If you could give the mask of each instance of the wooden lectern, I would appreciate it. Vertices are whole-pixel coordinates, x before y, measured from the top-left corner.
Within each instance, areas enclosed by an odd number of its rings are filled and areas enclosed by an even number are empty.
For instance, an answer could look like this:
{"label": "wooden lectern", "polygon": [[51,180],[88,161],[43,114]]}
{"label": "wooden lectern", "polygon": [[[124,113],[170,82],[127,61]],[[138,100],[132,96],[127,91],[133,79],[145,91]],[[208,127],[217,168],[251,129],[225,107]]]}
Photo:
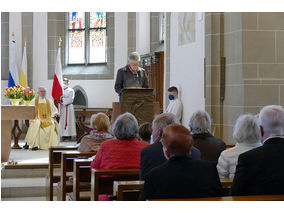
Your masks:
{"label": "wooden lectern", "polygon": [[127,89],[123,89],[121,97],[121,102],[113,102],[113,109],[111,123],[113,123],[118,116],[123,113],[128,112],[132,113],[136,118],[140,126],[143,123],[148,122],[152,123],[153,120],[155,115],[160,114],[160,111],[159,102],[154,102],[153,89],[137,88],[129,88]]}
{"label": "wooden lectern", "polygon": [[1,106],[1,132],[2,130],[1,137],[1,161],[6,163],[9,159],[9,157],[11,149],[11,140],[12,124],[12,120],[26,120],[35,119],[35,106],[14,106],[9,105],[5,106]]}

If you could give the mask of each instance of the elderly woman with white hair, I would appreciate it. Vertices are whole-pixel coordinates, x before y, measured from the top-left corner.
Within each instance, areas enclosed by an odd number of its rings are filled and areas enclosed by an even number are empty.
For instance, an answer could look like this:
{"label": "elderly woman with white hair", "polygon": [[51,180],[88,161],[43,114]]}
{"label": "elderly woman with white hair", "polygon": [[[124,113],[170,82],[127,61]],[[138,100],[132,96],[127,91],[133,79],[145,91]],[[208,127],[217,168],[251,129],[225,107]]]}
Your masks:
{"label": "elderly woman with white hair", "polygon": [[194,147],[195,147],[200,150],[201,154],[201,160],[204,160],[213,162],[217,164],[218,159],[222,151],[226,149],[226,145],[222,140],[215,137],[210,133],[211,124],[211,120],[210,115],[205,111],[199,110],[195,112],[194,112],[190,119],[189,126],[190,127],[194,142]]}
{"label": "elderly woman with white hair", "polygon": [[[102,143],[96,156],[91,164],[91,168],[98,169],[107,169],[130,168],[139,168],[140,164],[140,153],[141,149],[149,145],[149,143],[142,141],[138,141],[138,123],[134,115],[128,112],[121,115],[115,120],[112,131],[116,139],[109,140]],[[99,200],[108,200],[108,195],[99,195]]]}
{"label": "elderly woman with white hair", "polygon": [[121,94],[123,89],[126,88],[135,87],[148,88],[149,86],[149,82],[148,77],[146,72],[143,68],[139,67],[140,55],[136,52],[131,52],[128,58],[128,64],[118,70],[115,83],[115,90],[118,94],[121,102]]}
{"label": "elderly woman with white hair", "polygon": [[239,155],[250,150],[262,145],[261,140],[260,130],[258,122],[258,119],[254,116],[250,114],[247,114],[239,116],[234,127],[233,137],[237,144],[232,148],[226,150],[222,152],[219,158],[217,166],[218,173],[220,178],[234,178],[236,167],[238,160]]}
{"label": "elderly woman with white hair", "polygon": [[138,123],[135,117],[130,113],[124,113],[118,117],[114,123],[113,128],[113,133],[116,139],[109,140],[102,143],[96,156],[91,165],[92,168],[99,169],[104,169],[127,168],[139,168],[140,162],[140,150],[145,147],[149,145],[149,143],[138,140]]}

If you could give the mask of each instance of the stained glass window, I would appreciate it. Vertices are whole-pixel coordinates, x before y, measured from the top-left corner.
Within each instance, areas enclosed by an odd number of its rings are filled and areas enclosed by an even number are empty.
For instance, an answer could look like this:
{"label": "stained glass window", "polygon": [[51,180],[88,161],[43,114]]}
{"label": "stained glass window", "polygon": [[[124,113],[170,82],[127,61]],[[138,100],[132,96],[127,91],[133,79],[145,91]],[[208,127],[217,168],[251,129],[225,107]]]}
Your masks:
{"label": "stained glass window", "polygon": [[80,64],[85,63],[85,35],[84,31],[69,31],[69,60],[69,64]]}
{"label": "stained glass window", "polygon": [[69,15],[69,29],[84,29],[85,27],[85,13],[83,12],[70,12]]}
{"label": "stained glass window", "polygon": [[90,12],[90,28],[105,28],[106,26],[106,13],[104,12]]}
{"label": "stained glass window", "polygon": [[69,21],[68,26],[68,64],[81,64],[106,63],[106,12],[92,12],[88,13],[80,12],[70,12],[68,20]]}
{"label": "stained glass window", "polygon": [[102,63],[106,61],[106,31],[105,29],[101,30],[96,30],[96,29],[90,31],[90,63]]}

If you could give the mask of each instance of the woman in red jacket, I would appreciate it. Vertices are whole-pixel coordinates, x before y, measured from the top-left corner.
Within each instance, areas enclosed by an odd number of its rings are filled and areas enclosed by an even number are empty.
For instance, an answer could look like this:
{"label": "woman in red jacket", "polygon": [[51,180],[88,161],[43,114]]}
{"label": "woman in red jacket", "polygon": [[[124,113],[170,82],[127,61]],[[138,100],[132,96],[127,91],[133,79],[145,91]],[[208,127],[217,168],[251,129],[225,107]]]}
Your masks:
{"label": "woman in red jacket", "polygon": [[140,150],[145,147],[149,145],[149,143],[142,141],[137,140],[138,134],[138,123],[135,117],[130,113],[124,113],[117,118],[113,126],[113,133],[116,139],[109,140],[102,143],[98,152],[96,156],[91,165],[91,168],[100,169],[130,168],[139,168],[140,164]]}
{"label": "woman in red jacket", "polygon": [[[139,168],[140,164],[140,150],[145,147],[149,145],[149,143],[142,141],[137,140],[138,134],[138,123],[136,119],[132,114],[128,113],[124,113],[117,118],[113,126],[113,133],[116,139],[109,140],[102,143],[97,154],[91,164],[91,168],[100,169],[107,169],[130,168]],[[99,195],[99,201],[108,200],[109,195]]]}

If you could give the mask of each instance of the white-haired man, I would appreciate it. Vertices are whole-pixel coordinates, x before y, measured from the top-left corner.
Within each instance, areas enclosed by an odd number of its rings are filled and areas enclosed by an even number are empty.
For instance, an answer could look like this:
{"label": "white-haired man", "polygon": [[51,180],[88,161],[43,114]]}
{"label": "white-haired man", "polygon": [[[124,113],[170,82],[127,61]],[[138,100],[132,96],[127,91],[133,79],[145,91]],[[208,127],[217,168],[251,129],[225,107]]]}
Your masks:
{"label": "white-haired man", "polygon": [[193,113],[190,119],[189,124],[194,141],[194,146],[201,151],[201,160],[204,160],[214,162],[217,164],[219,156],[220,156],[221,152],[225,150],[226,149],[226,145],[222,140],[215,137],[210,133],[211,124],[211,120],[210,116],[206,111],[198,110],[197,111]]}
{"label": "white-haired man", "polygon": [[121,94],[123,89],[126,88],[135,87],[148,88],[149,86],[149,82],[148,77],[146,72],[143,68],[139,67],[140,55],[136,52],[131,52],[128,58],[128,64],[124,67],[120,68],[117,73],[115,84],[115,90],[118,94],[121,102]]}
{"label": "white-haired man", "polygon": [[[161,141],[164,129],[168,126],[172,124],[179,124],[179,121],[178,121],[176,116],[172,113],[164,113],[156,116],[152,123],[151,145],[142,149],[140,154],[141,158],[140,163],[140,180],[144,180],[147,174],[154,168],[161,165],[167,161],[167,160],[164,155],[163,150],[162,142]],[[191,152],[192,153],[188,156],[194,159],[200,159],[200,151],[194,147],[192,147]]]}
{"label": "white-haired man", "polygon": [[264,106],[259,115],[260,126],[260,130],[262,138],[263,146],[251,150],[240,155],[239,157],[235,175],[231,190],[231,195],[253,195],[276,194],[284,194],[284,111],[282,107],[277,105]]}
{"label": "white-haired man", "polygon": [[30,121],[29,128],[25,140],[27,143],[26,150],[30,145],[32,148],[32,150],[44,149],[47,150],[51,146],[57,146],[59,143],[59,127],[57,122],[55,118],[56,117],[60,116],[52,100],[46,98],[46,89],[43,87],[39,87],[37,94],[39,96],[32,100],[31,105],[35,106],[36,114],[35,119]]}

